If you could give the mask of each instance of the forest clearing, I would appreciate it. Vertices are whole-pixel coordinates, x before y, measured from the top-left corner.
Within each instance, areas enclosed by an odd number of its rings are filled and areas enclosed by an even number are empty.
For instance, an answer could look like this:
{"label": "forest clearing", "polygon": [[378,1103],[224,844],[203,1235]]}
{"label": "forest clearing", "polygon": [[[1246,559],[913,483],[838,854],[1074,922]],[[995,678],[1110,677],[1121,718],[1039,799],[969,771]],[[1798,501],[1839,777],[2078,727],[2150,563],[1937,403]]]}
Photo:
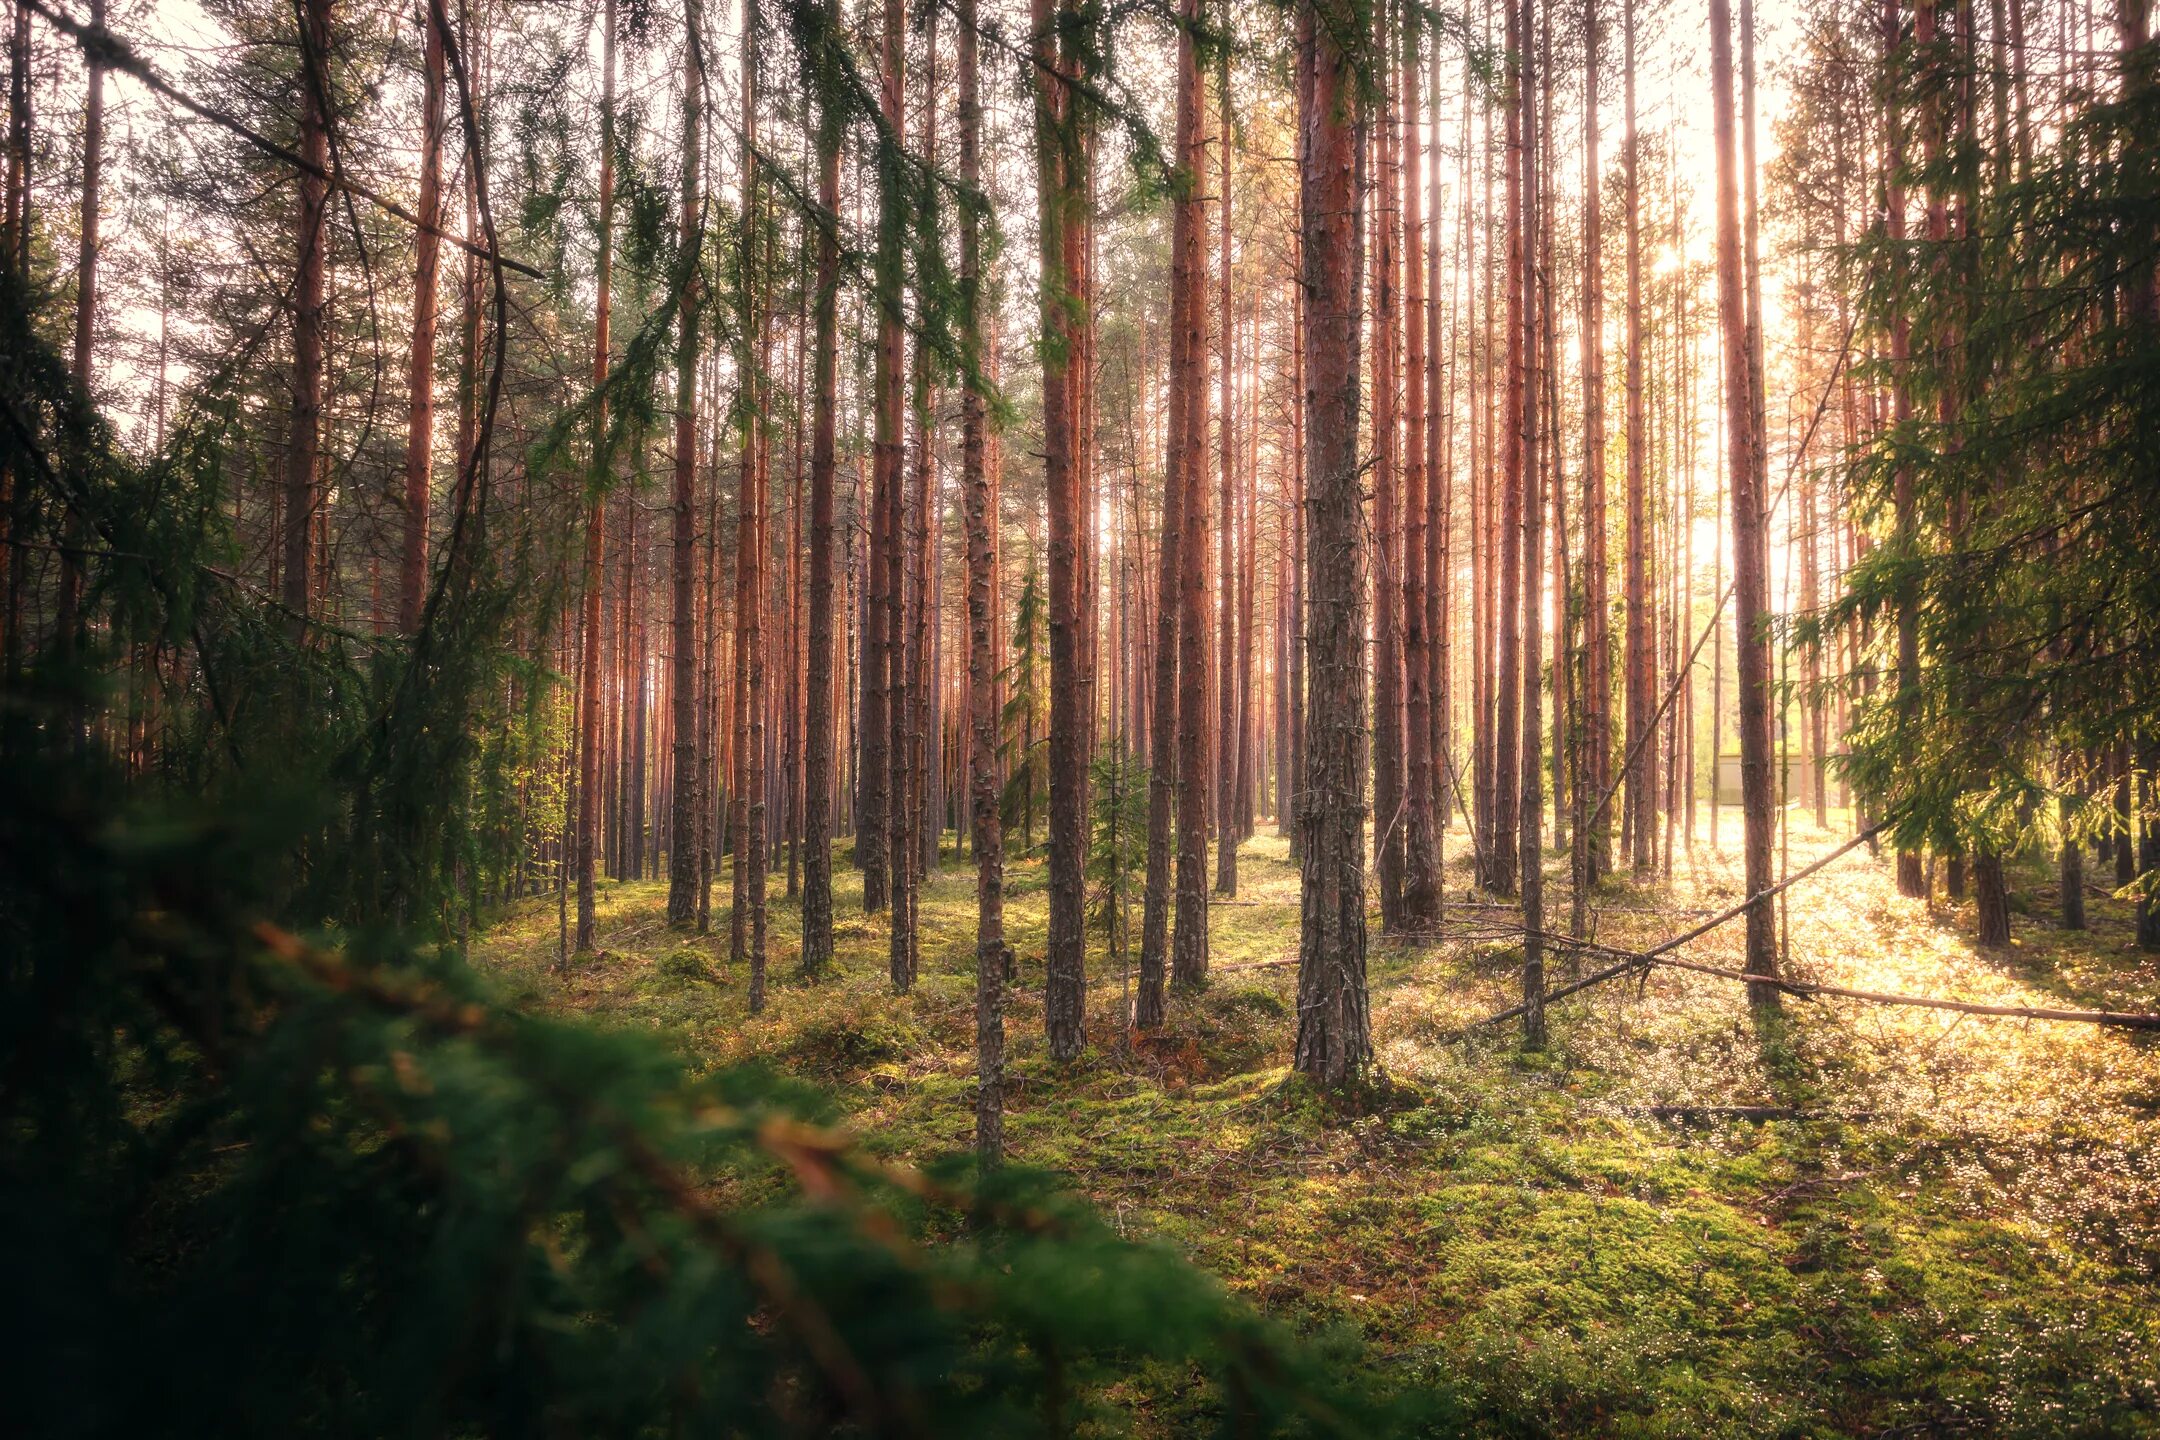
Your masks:
{"label": "forest clearing", "polygon": [[2160,1435],[2160,57],[2149,0],[1271,0],[0,0],[0,1296],[0,1430],[36,1436],[1330,1437],[2132,1437]]}

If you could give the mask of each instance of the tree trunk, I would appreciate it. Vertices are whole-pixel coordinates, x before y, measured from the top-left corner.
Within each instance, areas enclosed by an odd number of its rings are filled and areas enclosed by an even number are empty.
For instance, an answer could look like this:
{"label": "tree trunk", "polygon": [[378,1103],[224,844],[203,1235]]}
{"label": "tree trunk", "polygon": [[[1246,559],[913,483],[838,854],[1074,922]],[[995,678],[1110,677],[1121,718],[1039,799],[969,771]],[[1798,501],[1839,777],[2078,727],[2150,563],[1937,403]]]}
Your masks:
{"label": "tree trunk", "polygon": [[1636,102],[1636,0],[1624,0],[1624,166],[1627,321],[1625,365],[1626,427],[1625,681],[1627,696],[1626,754],[1631,758],[1626,778],[1628,836],[1632,841],[1630,861],[1637,873],[1647,873],[1655,862],[1656,794],[1657,754],[1653,727],[1655,663],[1648,584],[1649,521],[1647,505],[1647,420],[1644,387],[1640,165]]}
{"label": "tree trunk", "polygon": [[1193,357],[1201,323],[1190,304],[1200,288],[1197,273],[1204,244],[1198,187],[1202,91],[1190,27],[1198,18],[1197,0],[1181,0],[1182,25],[1177,40],[1175,157],[1181,183],[1173,190],[1168,394],[1165,433],[1164,486],[1158,556],[1152,692],[1150,698],[1150,805],[1142,936],[1133,1024],[1144,1031],[1162,1025],[1171,905],[1172,819],[1182,825],[1180,706],[1183,670],[1179,663],[1184,553],[1185,487],[1195,444],[1187,429],[1190,389],[1197,381]]}
{"label": "tree trunk", "polygon": [[1400,91],[1392,35],[1392,7],[1383,3],[1378,12],[1375,62],[1382,110],[1371,136],[1378,170],[1373,249],[1374,333],[1373,408],[1373,649],[1374,685],[1372,755],[1375,859],[1383,930],[1394,931],[1402,927],[1404,861],[1403,810],[1404,723],[1403,566],[1399,484],[1401,454],[1398,427],[1401,374],[1399,339],[1399,181],[1396,117]]}
{"label": "tree trunk", "polygon": [[1540,1050],[1547,1041],[1543,994],[1543,770],[1542,727],[1544,474],[1539,454],[1539,415],[1544,387],[1541,363],[1541,266],[1530,257],[1543,252],[1539,242],[1543,204],[1532,37],[1537,0],[1521,0],[1515,85],[1520,124],[1521,212],[1509,216],[1523,254],[1519,308],[1521,334],[1510,338],[1520,357],[1510,386],[1518,459],[1522,624],[1520,786],[1517,826],[1518,868],[1523,917],[1524,1046]]}
{"label": "tree trunk", "polygon": [[694,0],[685,9],[682,181],[676,362],[676,405],[672,486],[671,657],[672,755],[668,922],[683,926],[695,921],[698,883],[698,846],[701,813],[698,756],[697,637],[694,585],[697,557],[695,513],[697,370],[700,348],[698,313],[700,297],[697,257],[702,235],[700,180],[703,89],[704,84],[700,9]]}
{"label": "tree trunk", "polygon": [[[1727,0],[1710,0],[1711,85],[1717,162],[1716,239],[1720,318],[1724,341],[1726,413],[1735,570],[1734,593],[1738,631],[1738,671],[1746,895],[1757,897],[1769,889],[1775,777],[1772,772],[1765,505],[1751,419],[1753,391],[1740,238],[1731,21]],[[1751,974],[1774,978],[1777,972],[1775,911],[1768,904],[1756,904],[1747,912],[1745,969]],[[1774,1008],[1779,992],[1768,984],[1750,986],[1751,1005]]]}
{"label": "tree trunk", "polygon": [[1220,215],[1218,275],[1219,492],[1218,605],[1215,753],[1215,814],[1217,843],[1215,893],[1229,897],[1237,895],[1238,820],[1236,782],[1239,749],[1236,679],[1240,640],[1237,630],[1234,537],[1237,525],[1236,481],[1237,413],[1235,404],[1237,327],[1232,302],[1232,131],[1227,57],[1218,72],[1218,177]]}
{"label": "tree trunk", "polygon": [[[825,976],[833,961],[832,838],[835,742],[833,661],[835,656],[833,547],[835,518],[838,297],[840,274],[839,236],[832,228],[817,227],[810,486],[810,540],[808,560],[808,659],[806,665],[804,863],[802,970],[810,979]],[[835,104],[820,106],[817,139],[819,203],[830,214],[839,214],[839,157],[844,121]],[[836,32],[840,23],[839,0],[826,0],[826,19]],[[972,30],[962,41],[972,55]]]}
{"label": "tree trunk", "polygon": [[[1505,314],[1506,374],[1505,425],[1499,543],[1499,596],[1494,798],[1487,852],[1491,871],[1489,887],[1503,896],[1516,894],[1520,849],[1521,703],[1523,680],[1521,644],[1526,476],[1522,418],[1528,398],[1524,343],[1528,327],[1524,312],[1532,237],[1524,230],[1525,106],[1522,66],[1510,66],[1505,99],[1506,148],[1504,198],[1507,233]],[[1508,51],[1519,56],[1530,41],[1522,29],[1524,15],[1511,0],[1506,18]]]}
{"label": "tree trunk", "polygon": [[404,475],[403,545],[399,573],[399,625],[404,634],[414,635],[419,629],[425,594],[434,409],[434,371],[438,293],[439,231],[442,219],[441,174],[445,129],[446,51],[443,34],[431,16],[425,24],[420,169],[414,268],[414,304],[408,378],[408,415]]}
{"label": "tree trunk", "polygon": [[1434,768],[1429,588],[1444,583],[1443,577],[1428,569],[1430,516],[1428,502],[1428,403],[1434,389],[1428,373],[1425,268],[1420,262],[1426,243],[1418,168],[1421,109],[1420,27],[1406,6],[1401,47],[1402,106],[1400,140],[1404,173],[1401,194],[1404,212],[1406,417],[1402,498],[1405,523],[1401,593],[1406,684],[1402,927],[1413,933],[1431,933],[1439,920],[1439,882],[1434,810]]}
{"label": "tree trunk", "polygon": [[[1187,546],[1179,576],[1180,623],[1177,714],[1179,789],[1177,812],[1176,917],[1172,951],[1172,983],[1184,988],[1203,984],[1208,972],[1207,862],[1208,730],[1206,699],[1210,652],[1206,547],[1209,499],[1206,482],[1207,398],[1206,384],[1207,312],[1205,297],[1206,214],[1195,198],[1186,237],[1184,280],[1188,287],[1185,331],[1187,382],[1177,394],[1182,400],[1183,469],[1176,486],[1184,507],[1181,528]],[[1205,167],[1204,92],[1197,74],[1193,77],[1195,117],[1181,166],[1196,191]],[[1195,4],[1190,12],[1196,23],[1200,12]]]}
{"label": "tree trunk", "polygon": [[874,428],[867,568],[868,601],[864,627],[859,738],[860,767],[857,847],[863,872],[863,902],[866,913],[885,909],[889,895],[889,807],[893,805],[891,735],[896,666],[900,511],[904,250],[907,198],[903,192],[905,112],[904,95],[904,6],[901,0],[884,0],[882,11],[880,99],[883,131],[878,144],[878,232],[873,268],[877,331],[871,398]]}
{"label": "tree trunk", "polygon": [[[744,268],[747,279],[746,323],[753,347],[750,403],[745,408],[739,469],[736,562],[736,615],[739,733],[734,824],[736,911],[733,933],[745,943],[749,977],[746,1003],[753,1016],[763,1010],[766,980],[765,707],[763,635],[767,433],[757,377],[767,373],[770,343],[767,296],[769,256],[756,252],[754,224],[744,229]],[[761,23],[758,0],[745,0],[741,103],[746,213],[755,216],[762,192],[761,166],[756,159],[757,72]]]}
{"label": "tree trunk", "polygon": [[[1003,861],[995,754],[998,734],[994,635],[998,613],[995,585],[997,525],[986,461],[987,412],[982,385],[971,376],[962,393],[962,480],[968,573],[969,667],[969,729],[968,762],[972,847],[977,869],[976,1006],[976,1152],[982,1164],[996,1164],[1003,1151],[1002,1087],[1004,1059],[1003,988],[1007,958],[1002,913]],[[958,69],[961,179],[968,188],[980,185],[982,109],[979,98],[976,0],[958,0]],[[961,336],[965,354],[973,364],[982,364],[980,224],[973,208],[962,208],[960,223]],[[821,376],[829,380],[830,332],[820,311]]]}
{"label": "tree trunk", "polygon": [[1344,40],[1356,36],[1359,11],[1341,0],[1301,0],[1297,13],[1301,265],[1304,293],[1309,530],[1306,558],[1311,606],[1307,640],[1312,670],[1303,790],[1299,800],[1302,890],[1295,1067],[1322,1086],[1341,1087],[1361,1079],[1372,1058],[1366,955],[1364,880],[1364,578],[1358,450],[1358,417],[1364,118],[1360,82]]}
{"label": "tree trunk", "polygon": [[[577,915],[573,950],[590,953],[596,946],[595,873],[600,837],[601,743],[603,698],[602,648],[607,487],[597,475],[588,521],[584,573],[576,859]],[[617,0],[606,0],[603,21],[603,75],[593,378],[595,392],[604,391],[609,365],[614,194],[613,133]],[[596,457],[605,453],[606,409],[603,396],[595,401],[593,443]]]}
{"label": "tree trunk", "polygon": [[324,381],[326,218],[327,209],[329,58],[332,0],[305,0],[301,12],[301,106],[298,153],[310,167],[299,175],[289,431],[285,458],[281,596],[293,637],[304,640],[313,594],[314,564],[313,529]]}
{"label": "tree trunk", "polygon": [[[1885,140],[1886,236],[1891,249],[1902,248],[1906,236],[1905,139],[1900,102],[1903,39],[1898,0],[1883,0]],[[1916,587],[1911,580],[1900,584],[1896,594],[1897,712],[1908,720],[1918,702],[1919,673]],[[1902,429],[1912,419],[1909,383],[1910,323],[1901,305],[1893,308],[1890,336],[1892,423]],[[1917,543],[1917,519],[1913,478],[1908,467],[1900,465],[1893,479],[1893,542],[1905,548]],[[1924,897],[1928,885],[1920,852],[1902,846],[1897,853],[1896,871],[1899,893],[1911,897]]]}
{"label": "tree trunk", "polygon": [[1069,305],[1084,305],[1087,297],[1075,295],[1066,233],[1081,200],[1078,92],[1072,85],[1074,57],[1056,53],[1051,0],[1032,0],[1035,62],[1035,135],[1040,213],[1040,311],[1042,324],[1044,457],[1048,518],[1048,605],[1050,666],[1049,769],[1049,918],[1045,989],[1045,1025],[1053,1059],[1071,1060],[1084,1045],[1084,957],[1085,752],[1088,717],[1082,709],[1080,616],[1078,612],[1080,499],[1073,430]]}
{"label": "tree trunk", "polygon": [[1580,700],[1580,772],[1575,778],[1574,826],[1585,833],[1579,843],[1583,859],[1577,884],[1585,890],[1603,877],[1610,865],[1610,809],[1590,814],[1611,781],[1611,690],[1606,515],[1603,240],[1599,132],[1599,72],[1601,24],[1596,0],[1585,0],[1582,382],[1584,439],[1583,518],[1583,682]]}

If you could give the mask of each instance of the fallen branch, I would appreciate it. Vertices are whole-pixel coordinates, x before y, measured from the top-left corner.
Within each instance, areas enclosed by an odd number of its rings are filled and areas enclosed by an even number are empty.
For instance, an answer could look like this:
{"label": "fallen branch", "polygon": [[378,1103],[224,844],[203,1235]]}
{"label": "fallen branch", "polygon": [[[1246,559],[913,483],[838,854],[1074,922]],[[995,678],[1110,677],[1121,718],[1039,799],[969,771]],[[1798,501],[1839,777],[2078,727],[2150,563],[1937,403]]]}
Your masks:
{"label": "fallen branch", "polygon": [[[1543,939],[1581,951],[1621,957],[1617,964],[1545,992],[1543,1005],[1660,962],[1660,957],[1776,896],[1781,891],[1821,871],[1876,835],[1887,822],[1878,822],[1826,855],[1761,892],[1644,952],[1633,952],[1547,932],[1538,932]],[[1471,1023],[1441,1038],[1448,1040],[1462,1038],[1471,1031],[1513,1019],[1524,1013],[1525,1005],[1519,1004]]]}
{"label": "fallen branch", "polygon": [[1644,1115],[1660,1119],[1686,1121],[1729,1119],[1753,1121],[1834,1119],[1860,1121],[1874,1118],[1874,1112],[1865,1111],[1855,1112],[1809,1110],[1791,1106],[1765,1105],[1708,1105],[1656,1104],[1626,1107],[1627,1113]]}
{"label": "fallen branch", "polygon": [[2160,1014],[1992,1004],[1932,998],[1865,990],[1813,982],[1770,978],[1669,957],[1656,957],[1649,963],[1737,981],[1766,985],[1795,995],[1846,998],[1883,1004],[1951,1011],[1964,1014],[2088,1024],[2136,1030],[2160,1031]]}

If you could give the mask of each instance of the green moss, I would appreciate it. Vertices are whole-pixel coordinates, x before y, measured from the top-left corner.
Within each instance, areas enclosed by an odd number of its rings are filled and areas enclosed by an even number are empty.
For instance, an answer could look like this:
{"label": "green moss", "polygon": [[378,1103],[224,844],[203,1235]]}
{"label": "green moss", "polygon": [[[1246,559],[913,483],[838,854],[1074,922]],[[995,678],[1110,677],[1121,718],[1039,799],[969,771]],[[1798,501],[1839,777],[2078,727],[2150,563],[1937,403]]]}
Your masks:
{"label": "green moss", "polygon": [[[1174,999],[1164,1032],[1131,1037],[1121,1025],[1129,981],[1092,955],[1088,1050],[1069,1065],[1050,1062],[1040,1034],[1046,879],[1040,858],[1009,861],[1007,920],[1020,971],[1009,1005],[1008,1141],[1015,1161],[1062,1172],[1125,1232],[1167,1240],[1282,1317],[1362,1334],[1389,1384],[1436,1377],[1465,1398],[1465,1430],[1482,1435],[1773,1436],[1952,1433],[2051,1436],[2155,1433],[2160,1337],[2151,1276],[2160,1271],[2159,1060],[2112,1036],[2072,1037],[2106,1048],[2006,1052],[2009,1027],[1946,1029],[1932,1016],[1796,1004],[1765,1025],[1719,982],[1612,986],[1556,1008],[1550,1051],[1525,1056],[1503,1030],[1440,1043],[1468,1020],[1513,1002],[1521,957],[1511,942],[1477,937],[1487,911],[1450,911],[1465,938],[1426,948],[1376,941],[1370,963],[1384,1084],[1339,1101],[1291,1079],[1298,880],[1279,840],[1244,847],[1239,903],[1211,906],[1213,984]],[[573,1008],[674,1034],[694,1063],[755,1061],[816,1084],[880,1153],[926,1162],[967,1148],[973,1104],[973,867],[949,856],[922,892],[922,976],[907,998],[888,993],[886,917],[861,914],[857,873],[836,864],[836,976],[813,986],[792,976],[800,909],[776,899],[770,911],[771,1002],[753,1021],[718,908],[712,938],[668,932],[660,884],[615,886],[601,908],[603,958],[553,970],[553,905],[506,918],[482,956],[539,1007]],[[1794,950],[1806,966],[1875,945],[1892,960],[1921,946],[1926,975],[1883,978],[1881,988],[1980,986],[2001,965],[1945,943],[1933,920],[1863,871],[1819,918],[1795,908]],[[1690,887],[1601,886],[1601,940],[1642,944],[1733,888],[1729,856],[1708,855]],[[2131,1006],[2083,944],[2046,936],[2017,957],[2032,981]],[[1821,1117],[1793,1121],[1657,1120],[1649,1103],[1786,1105]],[[1150,1433],[1184,1434],[1207,1420],[1184,1409],[1178,1379],[1139,1370]],[[2119,906],[2098,902],[2093,945],[2119,941]],[[1455,836],[1449,896],[1463,893],[1468,846]],[[2071,1080],[2105,1102],[2057,1095]]]}

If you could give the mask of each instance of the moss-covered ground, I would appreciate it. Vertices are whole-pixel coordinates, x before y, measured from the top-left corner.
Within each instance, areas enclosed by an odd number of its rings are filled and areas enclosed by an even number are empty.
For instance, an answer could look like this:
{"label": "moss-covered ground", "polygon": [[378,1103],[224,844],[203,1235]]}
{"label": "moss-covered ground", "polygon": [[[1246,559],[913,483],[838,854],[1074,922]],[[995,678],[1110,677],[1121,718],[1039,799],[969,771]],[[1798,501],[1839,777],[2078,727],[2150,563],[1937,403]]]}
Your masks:
{"label": "moss-covered ground", "polygon": [[[1211,908],[1213,983],[1174,1002],[1168,1031],[1137,1043],[1124,1031],[1125,977],[1093,947],[1089,1051],[1067,1067],[1047,1060],[1039,1004],[1046,905],[1040,857],[1008,861],[1008,922],[1021,984],[1009,1003],[1008,1141],[1016,1161],[1061,1172],[1122,1229],[1164,1237],[1268,1310],[1301,1323],[1350,1322],[1397,1377],[1455,1390],[1490,1435],[2142,1435],[2160,1429],[2160,1045],[2124,1032],[1825,1000],[1786,1003],[1781,1024],[1756,1025],[1736,985],[1671,970],[1585,992],[1555,1008],[1551,1049],[1526,1056],[1509,1029],[1450,1038],[1465,1022],[1506,1007],[1520,988],[1508,910],[1472,897],[1462,830],[1450,835],[1445,937],[1433,943],[1373,942],[1373,1021],[1385,1085],[1346,1107],[1284,1082],[1293,1029],[1297,873],[1270,830],[1242,850],[1240,898]],[[477,961],[525,1005],[663,1032],[699,1067],[758,1060],[820,1086],[871,1148],[925,1159],[966,1147],[972,1128],[973,865],[950,853],[923,895],[921,981],[906,998],[889,994],[884,916],[862,916],[858,873],[838,866],[839,974],[816,986],[795,978],[800,909],[774,878],[769,1009],[747,1016],[744,975],[728,961],[725,884],[716,884],[713,935],[687,936],[664,925],[665,882],[605,886],[599,952],[558,969],[553,902],[512,913],[474,947]],[[1857,851],[1793,891],[1786,919],[1792,973],[1860,988],[2017,1003],[2160,1010],[2160,961],[2133,949],[2128,907],[2095,895],[2088,933],[2055,930],[2052,867],[2021,863],[2017,941],[2006,955],[1975,952],[1969,913],[1896,895],[1887,863]],[[1728,811],[1724,847],[1702,838],[1665,883],[1609,883],[1594,897],[1597,939],[1647,945],[1732,902],[1740,892],[1737,817]],[[1689,946],[1689,958],[1736,966],[1740,936],[1730,925]],[[1795,820],[1788,863],[1796,868],[1840,839]],[[1789,1108],[1801,1118],[1745,1121],[1703,1109],[1747,1104]],[[1564,856],[1553,855],[1548,915],[1567,916]]]}

